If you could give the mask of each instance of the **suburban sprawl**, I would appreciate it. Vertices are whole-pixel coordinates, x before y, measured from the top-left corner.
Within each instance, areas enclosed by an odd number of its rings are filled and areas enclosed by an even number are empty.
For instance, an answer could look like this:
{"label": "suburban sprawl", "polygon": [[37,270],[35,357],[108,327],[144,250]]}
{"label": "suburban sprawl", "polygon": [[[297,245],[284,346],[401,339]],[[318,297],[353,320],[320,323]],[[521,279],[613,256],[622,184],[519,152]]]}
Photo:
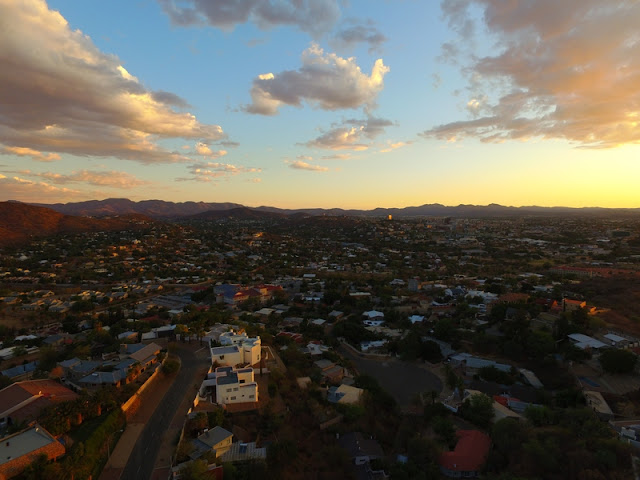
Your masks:
{"label": "suburban sprawl", "polygon": [[572,215],[535,215],[481,218],[302,215],[266,215],[161,221],[139,218],[135,229],[39,237],[0,249],[0,479],[329,479],[435,479],[439,478],[627,480],[640,472],[640,362],[640,220],[638,216]]}

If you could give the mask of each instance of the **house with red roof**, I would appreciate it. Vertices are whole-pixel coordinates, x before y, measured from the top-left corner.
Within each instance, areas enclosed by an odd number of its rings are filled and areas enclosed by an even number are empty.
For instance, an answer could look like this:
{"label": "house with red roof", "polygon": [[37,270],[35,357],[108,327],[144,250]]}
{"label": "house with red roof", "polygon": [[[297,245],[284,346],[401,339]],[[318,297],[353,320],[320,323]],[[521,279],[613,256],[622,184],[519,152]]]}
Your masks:
{"label": "house with red roof", "polygon": [[471,478],[478,477],[484,466],[490,449],[491,441],[489,436],[479,431],[473,430],[458,430],[456,433],[459,438],[454,451],[442,453],[439,460],[440,470],[446,476],[452,478]]}

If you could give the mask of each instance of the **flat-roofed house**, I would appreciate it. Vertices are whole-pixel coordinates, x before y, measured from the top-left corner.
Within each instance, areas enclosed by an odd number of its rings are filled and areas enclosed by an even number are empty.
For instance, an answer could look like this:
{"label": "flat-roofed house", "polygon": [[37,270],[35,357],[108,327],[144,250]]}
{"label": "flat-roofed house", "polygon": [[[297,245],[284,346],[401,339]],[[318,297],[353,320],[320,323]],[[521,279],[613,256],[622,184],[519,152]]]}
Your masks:
{"label": "flat-roofed house", "polygon": [[48,432],[39,425],[35,423],[26,429],[0,439],[0,480],[7,480],[15,477],[21,474],[25,469],[29,465],[42,455],[46,456],[47,460],[54,460],[65,454],[65,447]]}

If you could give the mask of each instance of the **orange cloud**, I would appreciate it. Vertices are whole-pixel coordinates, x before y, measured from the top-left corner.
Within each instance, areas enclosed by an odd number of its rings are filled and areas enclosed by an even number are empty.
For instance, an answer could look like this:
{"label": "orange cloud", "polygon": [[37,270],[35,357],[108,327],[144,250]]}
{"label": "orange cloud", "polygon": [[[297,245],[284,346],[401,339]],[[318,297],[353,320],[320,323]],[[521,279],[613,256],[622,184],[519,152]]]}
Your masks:
{"label": "orange cloud", "polygon": [[[640,112],[640,57],[637,53],[640,43],[637,29],[640,24],[640,2],[608,1],[605,5],[598,0],[526,1],[497,2],[492,0],[460,0],[443,3],[443,10],[451,25],[462,37],[456,48],[448,48],[447,60],[455,59],[469,75],[467,107],[476,118],[440,125],[423,132],[423,136],[449,140],[473,136],[485,142],[499,142],[512,139],[525,140],[531,138],[564,139],[586,147],[604,148],[640,143],[638,116]],[[482,28],[488,28],[497,39],[496,55],[479,56],[464,47],[475,43],[467,40]],[[483,15],[471,14],[471,6],[483,9]]]}
{"label": "orange cloud", "polygon": [[60,155],[54,153],[50,153],[46,154],[42,152],[30,148],[24,147],[10,147],[4,146],[2,151],[7,154],[12,154],[20,156],[28,156],[37,161],[45,162],[49,162],[56,161],[61,159]]}
{"label": "orange cloud", "polygon": [[[46,151],[85,156],[115,157],[148,163],[189,161],[183,155],[166,150],[157,141],[164,138],[183,138],[206,142],[222,140],[226,137],[220,126],[201,124],[192,113],[176,111],[174,107],[185,108],[188,104],[175,95],[167,92],[154,92],[147,89],[123,67],[116,56],[100,52],[90,38],[78,30],[72,30],[60,12],[50,10],[44,0],[28,0],[13,2],[2,0],[0,4],[0,18],[10,19],[10,28],[0,28],[0,59],[10,59],[9,67],[0,69],[0,92],[10,92],[12,101],[3,103],[3,120],[0,126],[0,144],[10,149],[26,149],[37,152]],[[36,160],[42,161],[44,157],[26,153]]]}

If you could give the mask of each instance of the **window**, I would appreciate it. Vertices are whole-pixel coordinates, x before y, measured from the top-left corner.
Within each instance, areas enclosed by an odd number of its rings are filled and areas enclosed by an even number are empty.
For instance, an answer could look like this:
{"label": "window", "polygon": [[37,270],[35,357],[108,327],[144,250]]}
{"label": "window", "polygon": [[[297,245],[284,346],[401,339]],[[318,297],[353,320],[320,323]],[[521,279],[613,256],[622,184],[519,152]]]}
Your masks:
{"label": "window", "polygon": [[230,400],[236,400],[236,396],[232,396],[231,395]]}
{"label": "window", "polygon": [[226,391],[226,392],[230,392],[233,390],[231,388],[227,388]]}
{"label": "window", "polygon": [[239,390],[239,387],[233,387],[235,388],[232,390],[237,391]]}
{"label": "window", "polygon": [[255,395],[251,394],[253,395],[249,395],[249,398],[253,399],[254,397],[255,399]]}
{"label": "window", "polygon": [[247,381],[242,379],[241,379],[239,382],[241,384],[243,384]]}
{"label": "window", "polygon": [[219,356],[220,360],[224,359],[224,355],[221,355]]}

